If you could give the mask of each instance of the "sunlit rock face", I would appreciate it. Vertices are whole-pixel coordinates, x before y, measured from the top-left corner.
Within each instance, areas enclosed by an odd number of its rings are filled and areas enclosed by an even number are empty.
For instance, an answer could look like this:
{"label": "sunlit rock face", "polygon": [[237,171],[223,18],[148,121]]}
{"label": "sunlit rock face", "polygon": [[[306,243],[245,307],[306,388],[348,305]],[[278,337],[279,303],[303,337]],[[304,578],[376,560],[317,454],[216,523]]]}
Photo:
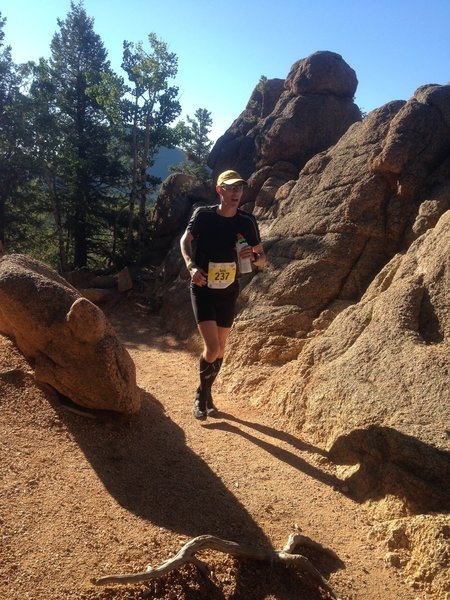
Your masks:
{"label": "sunlit rock face", "polygon": [[129,354],[119,340],[101,309],[85,298],[63,278],[45,264],[24,255],[6,255],[0,261],[0,332],[12,337],[20,350],[30,361],[35,370],[35,379],[50,385],[74,402],[87,408],[132,413],[140,409],[140,394],[136,384],[135,366]]}
{"label": "sunlit rock face", "polygon": [[357,86],[356,72],[338,54],[325,51],[316,53],[294,63],[285,81],[276,79],[261,83],[256,87],[245,110],[217,142],[210,155],[209,163],[215,176],[227,168],[233,168],[249,179],[249,187],[244,202],[248,204],[256,202],[255,212],[261,217],[272,214],[272,207],[277,190],[285,183],[298,177],[298,173],[310,158],[337,142],[351,124],[361,119],[361,114],[353,99]]}
{"label": "sunlit rock face", "polygon": [[[252,165],[246,173],[251,186],[246,207],[258,216],[268,263],[264,269],[242,279],[238,314],[229,339],[226,356],[218,382],[224,392],[262,407],[276,418],[329,449],[337,463],[362,465],[349,482],[358,498],[402,493],[410,510],[421,511],[427,498],[430,506],[439,511],[449,500],[439,483],[449,477],[449,423],[450,289],[450,86],[428,85],[420,87],[411,99],[393,101],[348,125],[333,143],[320,151],[315,149],[296,174],[285,149],[292,146],[288,129],[280,135],[280,153],[274,153],[269,164],[261,162],[271,147],[270,130],[278,107],[294,106],[314,89],[321,101],[331,95],[323,80],[313,89],[301,60],[286,82],[271,112],[246,131],[237,119],[230,130],[253,144]],[[162,313],[171,327],[186,336],[195,332],[195,324],[185,316],[190,314],[187,273],[180,264],[166,285]],[[344,87],[334,87],[333,101],[352,102],[351,72]],[[212,156],[214,167],[223,168],[218,147]],[[174,246],[166,261],[175,264],[180,251]],[[319,131],[323,125],[317,118],[310,124]],[[368,474],[376,472],[377,487]],[[239,161],[228,166],[241,168]],[[267,136],[256,138],[264,130]],[[397,488],[392,487],[394,473]]]}

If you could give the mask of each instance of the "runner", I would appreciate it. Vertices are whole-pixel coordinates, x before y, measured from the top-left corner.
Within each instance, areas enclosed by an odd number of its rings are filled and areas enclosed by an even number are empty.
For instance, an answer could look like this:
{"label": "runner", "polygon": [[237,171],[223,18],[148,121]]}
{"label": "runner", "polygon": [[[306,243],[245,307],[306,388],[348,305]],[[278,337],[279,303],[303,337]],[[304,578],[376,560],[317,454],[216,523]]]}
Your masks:
{"label": "runner", "polygon": [[[253,215],[240,209],[239,205],[247,182],[235,171],[229,169],[218,176],[216,190],[220,201],[218,205],[197,208],[190,219],[188,226],[180,241],[181,251],[191,278],[190,288],[192,304],[195,318],[204,343],[204,349],[200,358],[200,384],[196,391],[193,412],[195,418],[203,420],[218,413],[213,403],[211,388],[222,364],[226,343],[235,315],[235,307],[239,292],[239,284],[237,278],[238,251],[241,259],[250,259],[253,264],[262,269],[266,261],[256,220]],[[235,247],[240,239],[239,250]]]}

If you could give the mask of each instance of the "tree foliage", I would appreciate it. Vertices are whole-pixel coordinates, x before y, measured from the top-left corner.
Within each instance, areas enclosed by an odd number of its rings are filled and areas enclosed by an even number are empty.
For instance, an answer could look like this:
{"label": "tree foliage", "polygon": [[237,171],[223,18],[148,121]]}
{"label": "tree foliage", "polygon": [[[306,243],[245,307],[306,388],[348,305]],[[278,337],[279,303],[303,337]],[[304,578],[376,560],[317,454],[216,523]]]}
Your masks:
{"label": "tree foliage", "polygon": [[11,46],[4,46],[4,27],[6,20],[0,13],[0,183],[0,240],[5,243],[5,238],[14,237],[21,243],[27,235],[21,223],[21,214],[27,205],[28,201],[25,184],[32,169],[32,161],[30,157],[31,139],[26,120],[26,109],[27,99],[21,88],[22,76],[23,69],[13,63],[11,56]]}
{"label": "tree foliage", "polygon": [[201,139],[210,123],[209,113],[204,109],[201,128],[196,131],[193,120],[188,128],[183,123],[173,126],[181,111],[177,87],[173,84],[178,68],[178,57],[153,33],[149,34],[147,44],[123,41],[123,67],[125,79],[112,71],[102,39],[94,32],[94,21],[87,15],[81,0],[71,2],[67,17],[57,20],[58,28],[51,41],[49,59],[22,65],[13,64],[10,47],[4,45],[6,20],[0,12],[0,204],[0,241],[6,239],[7,251],[29,253],[62,270],[99,265],[107,258],[118,258],[121,264],[143,258],[150,234],[147,217],[151,195],[157,181],[148,174],[160,146],[177,146],[184,136],[190,135],[190,155],[204,159],[204,147],[195,148],[196,138]]}
{"label": "tree foliage", "polygon": [[60,137],[58,148],[58,185],[63,186],[65,203],[60,218],[64,220],[73,255],[72,263],[74,267],[86,266],[89,256],[101,250],[102,242],[97,234],[107,223],[110,188],[119,182],[121,174],[120,165],[110,150],[114,129],[109,127],[110,122],[108,110],[111,105],[99,92],[103,87],[105,76],[113,77],[105,48],[100,38],[93,30],[93,21],[87,16],[83,6],[72,3],[71,10],[65,20],[58,20],[60,31],[54,35],[51,45],[51,57],[49,63],[49,74],[57,110],[56,115]]}
{"label": "tree foliage", "polygon": [[[131,188],[129,198],[128,252],[129,255],[136,246],[138,255],[142,257],[143,247],[148,231],[146,215],[147,202],[151,188],[156,182],[149,179],[148,168],[154,164],[154,157],[160,146],[173,147],[178,141],[177,131],[168,126],[180,115],[181,108],[178,98],[178,87],[170,85],[170,80],[176,76],[178,60],[175,54],[170,52],[166,43],[158,39],[154,32],[148,35],[149,51],[145,50],[142,43],[124,42],[122,67],[127,74],[130,84],[127,90],[131,99],[125,101],[125,114],[130,125],[132,161]],[[138,208],[138,225],[136,241],[133,234],[133,226],[136,207]]]}
{"label": "tree foliage", "polygon": [[187,115],[187,124],[180,121],[180,145],[185,153],[186,161],[170,168],[174,172],[186,173],[194,176],[201,183],[206,183],[210,181],[210,170],[207,166],[207,162],[209,154],[213,145],[213,141],[209,139],[212,122],[211,114],[206,108],[198,108],[195,113],[194,119]]}

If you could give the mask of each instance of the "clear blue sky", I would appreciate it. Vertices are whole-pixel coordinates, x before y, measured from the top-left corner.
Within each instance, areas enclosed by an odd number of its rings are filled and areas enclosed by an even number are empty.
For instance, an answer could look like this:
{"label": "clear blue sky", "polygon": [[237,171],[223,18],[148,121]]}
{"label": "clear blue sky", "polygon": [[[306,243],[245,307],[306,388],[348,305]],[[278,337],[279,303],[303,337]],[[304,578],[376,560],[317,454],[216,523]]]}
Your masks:
{"label": "clear blue sky", "polygon": [[[450,80],[450,0],[167,0],[84,0],[85,11],[94,19],[94,30],[102,39],[114,70],[121,76],[122,40],[146,42],[148,33],[155,32],[178,57],[178,75],[174,83],[179,87],[183,114],[193,116],[197,108],[205,108],[211,112],[213,123],[211,137],[215,139],[223,133],[244,108],[261,75],[271,78],[285,78],[294,62],[319,50],[338,52],[356,72],[359,83],[356,95],[357,103],[366,113],[394,99],[409,99],[418,86],[428,83],[447,84]],[[5,30],[6,44],[11,45],[14,62],[23,62],[49,56],[52,36],[58,30],[57,18],[65,18],[70,8],[70,0],[1,0],[0,11],[7,20]]]}

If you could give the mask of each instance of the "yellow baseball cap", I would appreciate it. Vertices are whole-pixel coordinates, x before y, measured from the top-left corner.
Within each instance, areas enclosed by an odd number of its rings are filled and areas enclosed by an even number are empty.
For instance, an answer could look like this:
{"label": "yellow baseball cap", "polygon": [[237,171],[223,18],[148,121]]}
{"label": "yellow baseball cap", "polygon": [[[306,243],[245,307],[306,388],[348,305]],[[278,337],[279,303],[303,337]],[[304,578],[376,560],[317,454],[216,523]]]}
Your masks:
{"label": "yellow baseball cap", "polygon": [[233,185],[238,183],[247,184],[246,180],[241,177],[239,173],[233,170],[227,170],[222,173],[218,176],[217,183],[218,186],[223,185]]}

